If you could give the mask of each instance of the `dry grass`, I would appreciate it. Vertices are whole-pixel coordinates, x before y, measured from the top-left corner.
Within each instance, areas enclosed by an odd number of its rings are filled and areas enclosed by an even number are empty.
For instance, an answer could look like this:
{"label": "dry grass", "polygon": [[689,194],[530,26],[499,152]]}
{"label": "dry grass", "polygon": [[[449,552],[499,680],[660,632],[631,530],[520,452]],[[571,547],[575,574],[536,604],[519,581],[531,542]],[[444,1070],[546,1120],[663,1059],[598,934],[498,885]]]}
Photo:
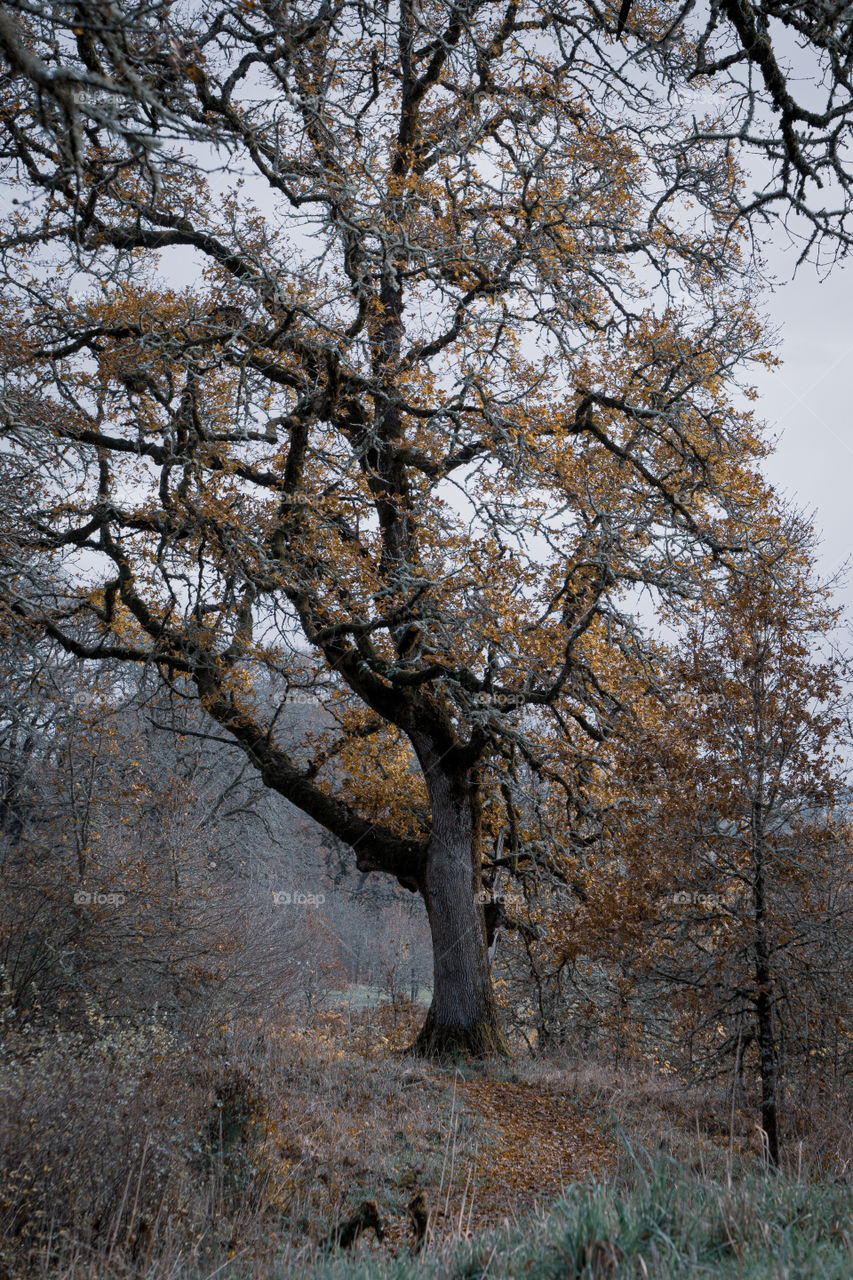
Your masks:
{"label": "dry grass", "polygon": [[165,1254],[179,1270],[240,1255],[261,1260],[288,1248],[312,1250],[359,1200],[376,1199],[383,1216],[398,1220],[390,1239],[401,1245],[406,1235],[406,1207],[415,1187],[440,1187],[452,1133],[454,1159],[468,1162],[480,1124],[454,1101],[454,1077],[433,1072],[399,1052],[413,1028],[395,1009],[356,1014],[324,1013],[307,1028],[295,1022],[214,1030],[191,1041],[154,1022],[132,1029],[104,1023],[88,1034],[49,1033],[5,1041],[0,1107],[0,1264],[7,1275],[90,1265],[144,1269]]}
{"label": "dry grass", "polygon": [[[566,1083],[581,1105],[596,1114],[607,1113],[625,1151],[637,1149],[661,1154],[698,1173],[730,1178],[763,1165],[764,1149],[757,1121],[758,1097],[733,1100],[729,1081],[690,1085],[674,1074],[663,1074],[632,1067],[612,1068],[592,1060],[557,1054],[538,1060],[528,1060],[517,1067],[517,1074],[533,1084],[547,1087],[555,1082]],[[807,1097],[790,1096],[781,1115],[783,1168],[795,1177],[828,1178],[853,1183],[853,1097],[848,1093],[815,1090]]]}
{"label": "dry grass", "polygon": [[[762,1170],[761,1150],[749,1116],[734,1110],[726,1089],[688,1089],[679,1081],[560,1057],[437,1069],[402,1054],[422,1011],[399,1005],[362,1011],[340,1008],[311,1017],[213,1028],[190,1037],[153,1022],[135,1027],[93,1023],[87,1034],[51,1032],[4,1041],[0,1119],[0,1275],[112,1280],[282,1276],[294,1274],[389,1275],[397,1257],[401,1275],[480,1276],[489,1248],[516,1250],[519,1275],[643,1275],[625,1262],[642,1235],[624,1227],[652,1195],[661,1215],[668,1197],[703,1205],[704,1236],[677,1253],[682,1260],[724,1231],[753,1247],[747,1186]],[[792,1186],[843,1181],[849,1170],[850,1114],[840,1109],[798,1135],[803,1116],[793,1112],[789,1145]],[[381,1245],[369,1232],[355,1247],[352,1264],[324,1255],[323,1244],[334,1226],[366,1200],[375,1202],[388,1230]],[[418,1190],[425,1190],[432,1213],[427,1248],[410,1267],[407,1204]],[[564,1257],[570,1235],[574,1270],[538,1271],[535,1258]],[[662,1159],[670,1173],[665,1194],[652,1170]],[[547,1202],[565,1192],[575,1218]],[[492,1255],[488,1275],[515,1273]],[[503,1236],[488,1235],[505,1221]]]}

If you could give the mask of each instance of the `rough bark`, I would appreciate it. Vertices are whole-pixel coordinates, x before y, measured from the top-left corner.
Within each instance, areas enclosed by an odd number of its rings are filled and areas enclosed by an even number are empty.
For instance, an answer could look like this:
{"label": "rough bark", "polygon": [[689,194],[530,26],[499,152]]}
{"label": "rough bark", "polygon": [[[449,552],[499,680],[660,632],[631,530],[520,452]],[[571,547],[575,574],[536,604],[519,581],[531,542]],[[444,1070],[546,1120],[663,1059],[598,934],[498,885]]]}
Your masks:
{"label": "rough bark", "polygon": [[411,1049],[421,1056],[443,1058],[462,1053],[474,1057],[510,1054],[500,1026],[491,978],[483,905],[476,898],[481,887],[477,787],[470,771],[451,776],[432,763],[426,774],[432,802],[433,827],[420,886],[424,899],[432,936],[434,964],[433,998],[424,1026]]}

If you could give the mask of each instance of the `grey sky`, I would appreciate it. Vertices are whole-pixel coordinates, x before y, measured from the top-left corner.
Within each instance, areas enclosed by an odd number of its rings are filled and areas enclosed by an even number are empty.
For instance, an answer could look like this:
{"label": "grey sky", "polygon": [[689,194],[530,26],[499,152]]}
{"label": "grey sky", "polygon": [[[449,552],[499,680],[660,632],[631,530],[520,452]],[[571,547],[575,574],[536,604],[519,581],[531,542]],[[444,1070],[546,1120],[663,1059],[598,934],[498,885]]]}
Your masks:
{"label": "grey sky", "polygon": [[[773,483],[812,517],[822,540],[820,567],[823,574],[834,572],[848,558],[853,559],[853,500],[850,493],[853,476],[853,412],[851,408],[851,379],[853,375],[853,326],[849,323],[853,301],[853,262],[819,274],[813,266],[803,265],[792,279],[796,259],[793,252],[773,254],[771,265],[780,283],[764,307],[773,325],[780,331],[782,366],[753,378],[760,394],[755,411],[779,438],[776,455],[769,459],[764,470]],[[849,607],[853,606],[853,579],[842,594]]]}

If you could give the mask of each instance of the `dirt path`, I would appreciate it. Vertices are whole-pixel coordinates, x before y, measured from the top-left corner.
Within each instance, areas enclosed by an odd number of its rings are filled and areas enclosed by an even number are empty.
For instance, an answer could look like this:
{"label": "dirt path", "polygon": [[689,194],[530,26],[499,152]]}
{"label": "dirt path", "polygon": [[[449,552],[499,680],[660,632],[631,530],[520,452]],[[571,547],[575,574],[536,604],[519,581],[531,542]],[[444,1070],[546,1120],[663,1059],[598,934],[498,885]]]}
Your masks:
{"label": "dirt path", "polygon": [[[410,1247],[414,1234],[405,1207],[419,1194],[427,1198],[433,1239],[457,1238],[519,1219],[558,1198],[577,1182],[603,1176],[616,1162],[616,1142],[606,1123],[607,1110],[565,1070],[530,1067],[517,1071],[512,1063],[454,1070],[399,1055],[410,1028],[393,1026],[380,1051],[372,1056],[350,1055],[347,1046],[353,1034],[332,1025],[322,1045],[315,1029],[310,1040],[311,1068],[289,1079],[281,1140],[295,1153],[294,1177],[283,1184],[286,1205],[299,1199],[302,1218],[342,1224],[364,1203],[374,1202],[388,1232],[381,1246],[368,1230],[366,1245],[395,1252]],[[306,1051],[301,1042],[288,1046],[287,1058],[297,1061]]]}
{"label": "dirt path", "polygon": [[607,1134],[584,1115],[565,1089],[485,1080],[461,1080],[457,1088],[463,1102],[487,1120],[492,1146],[480,1156],[470,1190],[474,1199],[473,1221],[480,1226],[516,1217],[561,1195],[573,1181],[604,1172],[616,1149]]}
{"label": "dirt path", "polygon": [[523,1083],[469,1081],[460,1083],[461,1096],[469,1107],[478,1111],[487,1119],[494,1145],[477,1171],[475,1212],[494,1221],[514,1216],[561,1195],[572,1182],[604,1172],[614,1155],[613,1141],[583,1113],[564,1089],[546,1088]]}
{"label": "dirt path", "polygon": [[[450,1142],[443,1185],[423,1188],[428,1194],[432,1235],[464,1235],[516,1220],[561,1195],[574,1181],[603,1174],[616,1155],[613,1139],[585,1112],[565,1087],[460,1078],[456,1084],[456,1110],[479,1114],[485,1122],[475,1161],[468,1155],[454,1158]],[[410,1234],[406,1222],[389,1222],[392,1247],[401,1246]]]}

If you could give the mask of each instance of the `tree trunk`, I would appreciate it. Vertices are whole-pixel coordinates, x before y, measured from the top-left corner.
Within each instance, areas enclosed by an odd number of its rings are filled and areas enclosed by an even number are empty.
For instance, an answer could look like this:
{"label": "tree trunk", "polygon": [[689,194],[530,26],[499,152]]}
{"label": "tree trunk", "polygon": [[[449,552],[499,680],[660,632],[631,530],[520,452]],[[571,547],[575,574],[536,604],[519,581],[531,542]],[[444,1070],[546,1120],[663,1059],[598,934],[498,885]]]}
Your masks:
{"label": "tree trunk", "polygon": [[452,777],[431,762],[425,771],[432,804],[433,829],[420,888],[425,901],[432,936],[434,973],[433,997],[426,1021],[411,1050],[420,1056],[443,1058],[460,1052],[473,1057],[510,1054],[500,1027],[491,979],[483,905],[477,896],[481,888],[477,787],[470,771]]}
{"label": "tree trunk", "polygon": [[768,1162],[774,1170],[779,1166],[778,1097],[778,1057],[773,1027],[772,977],[766,915],[767,911],[765,884],[765,854],[763,820],[763,806],[760,800],[754,803],[752,817],[753,839],[753,883],[756,1034],[762,1095],[761,1104],[762,1128],[766,1136]]}
{"label": "tree trunk", "polygon": [[762,1097],[761,1105],[762,1127],[766,1135],[768,1160],[771,1166],[777,1168],[779,1163],[778,1106],[778,1071],[777,1054],[772,1022],[771,979],[765,939],[759,938],[756,948],[756,1035],[759,1057]]}

